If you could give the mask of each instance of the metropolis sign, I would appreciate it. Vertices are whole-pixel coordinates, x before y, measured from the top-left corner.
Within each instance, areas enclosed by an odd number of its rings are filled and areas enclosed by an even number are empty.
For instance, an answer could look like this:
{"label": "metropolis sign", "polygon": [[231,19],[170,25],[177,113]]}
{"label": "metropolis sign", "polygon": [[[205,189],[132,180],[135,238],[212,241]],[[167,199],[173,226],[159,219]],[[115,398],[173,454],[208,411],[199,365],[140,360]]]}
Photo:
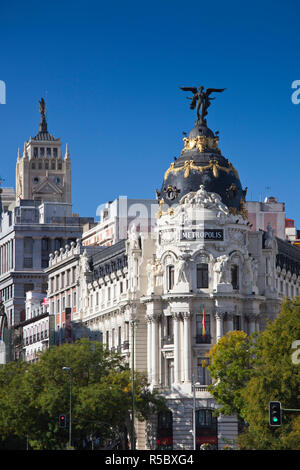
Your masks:
{"label": "metropolis sign", "polygon": [[182,230],[181,233],[181,240],[194,241],[202,240],[217,241],[223,241],[224,239],[224,233],[223,229],[193,229],[191,230]]}

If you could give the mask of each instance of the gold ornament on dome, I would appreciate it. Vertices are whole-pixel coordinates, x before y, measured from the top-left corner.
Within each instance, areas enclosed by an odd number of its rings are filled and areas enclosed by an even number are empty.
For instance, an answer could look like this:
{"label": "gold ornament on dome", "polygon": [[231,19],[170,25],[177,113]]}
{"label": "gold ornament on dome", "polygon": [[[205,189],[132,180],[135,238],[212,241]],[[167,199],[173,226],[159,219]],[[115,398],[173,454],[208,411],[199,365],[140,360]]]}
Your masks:
{"label": "gold ornament on dome", "polygon": [[175,164],[173,161],[165,173],[164,180],[166,180],[169,174],[172,173],[176,174],[181,171],[184,171],[184,178],[188,178],[191,170],[198,171],[202,173],[205,171],[212,169],[214,177],[217,178],[219,177],[219,171],[223,171],[227,173],[233,172],[238,180],[239,178],[237,170],[233,166],[230,162],[228,167],[224,167],[219,164],[217,160],[210,160],[209,165],[200,166],[196,165],[192,159],[185,161],[183,166],[175,168]]}
{"label": "gold ornament on dome", "polygon": [[248,217],[248,212],[246,209],[245,200],[242,198],[240,202],[240,208],[238,209],[234,207],[229,207],[229,213],[233,215],[240,215],[245,219],[249,218]]}
{"label": "gold ornament on dome", "polygon": [[218,147],[219,138],[217,137],[198,136],[195,138],[190,139],[188,138],[183,138],[184,143],[184,147],[181,153],[181,155],[185,152],[196,148],[200,151],[198,152],[203,152],[206,150],[212,150],[216,151],[220,154],[220,150]]}

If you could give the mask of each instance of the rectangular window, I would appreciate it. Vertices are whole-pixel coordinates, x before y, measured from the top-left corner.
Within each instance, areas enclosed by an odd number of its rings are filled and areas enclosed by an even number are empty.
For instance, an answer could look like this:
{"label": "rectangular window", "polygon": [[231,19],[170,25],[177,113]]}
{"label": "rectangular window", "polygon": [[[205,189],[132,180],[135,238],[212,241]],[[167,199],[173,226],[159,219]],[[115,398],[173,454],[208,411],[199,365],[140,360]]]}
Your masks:
{"label": "rectangular window", "polygon": [[209,374],[206,363],[208,362],[207,358],[198,358],[197,365],[197,373],[198,383],[201,385],[207,385],[210,383],[210,379]]}
{"label": "rectangular window", "polygon": [[172,337],[173,333],[173,320],[172,316],[167,316],[166,319],[166,336],[168,337]]}
{"label": "rectangular window", "polygon": [[210,320],[210,315],[205,313],[206,314],[201,313],[203,314],[197,314],[196,317],[196,342],[197,344],[206,343],[206,344],[211,342]]}
{"label": "rectangular window", "polygon": [[233,318],[233,329],[235,330],[239,330],[241,329],[241,325],[240,316],[238,315],[234,315]]}
{"label": "rectangular window", "polygon": [[173,289],[174,285],[174,276],[175,272],[174,267],[175,266],[172,265],[168,266],[168,288],[169,290]]}
{"label": "rectangular window", "polygon": [[125,340],[128,341],[129,339],[129,322],[127,321],[125,321]]}
{"label": "rectangular window", "polygon": [[233,289],[239,289],[239,281],[238,270],[238,266],[236,265],[232,265],[231,268],[231,280]]}
{"label": "rectangular window", "polygon": [[120,349],[121,345],[121,326],[119,326],[118,329],[118,346]]}
{"label": "rectangular window", "polygon": [[26,268],[32,268],[33,266],[32,255],[33,257],[33,239],[30,237],[25,237],[23,242],[24,244],[24,250],[23,267]]}
{"label": "rectangular window", "polygon": [[33,263],[32,258],[30,258],[24,257],[23,266],[25,268],[31,268],[33,267]]}
{"label": "rectangular window", "polygon": [[208,288],[208,264],[204,263],[201,263],[197,264],[197,288]]}
{"label": "rectangular window", "polygon": [[169,360],[168,358],[167,363],[167,386],[170,387],[171,387],[174,381],[174,365],[173,360]]}

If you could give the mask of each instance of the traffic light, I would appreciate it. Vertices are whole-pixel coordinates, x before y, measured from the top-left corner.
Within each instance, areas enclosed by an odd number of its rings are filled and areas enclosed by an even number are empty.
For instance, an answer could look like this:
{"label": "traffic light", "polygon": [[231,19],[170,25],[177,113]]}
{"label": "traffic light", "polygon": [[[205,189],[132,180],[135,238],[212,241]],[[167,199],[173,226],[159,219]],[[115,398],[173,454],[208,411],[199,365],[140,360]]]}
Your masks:
{"label": "traffic light", "polygon": [[281,409],[281,403],[277,401],[278,402],[269,402],[269,422],[270,426],[279,426],[282,424]]}
{"label": "traffic light", "polygon": [[59,415],[59,427],[61,428],[65,428],[66,426],[66,416],[64,414],[60,414],[62,415]]}

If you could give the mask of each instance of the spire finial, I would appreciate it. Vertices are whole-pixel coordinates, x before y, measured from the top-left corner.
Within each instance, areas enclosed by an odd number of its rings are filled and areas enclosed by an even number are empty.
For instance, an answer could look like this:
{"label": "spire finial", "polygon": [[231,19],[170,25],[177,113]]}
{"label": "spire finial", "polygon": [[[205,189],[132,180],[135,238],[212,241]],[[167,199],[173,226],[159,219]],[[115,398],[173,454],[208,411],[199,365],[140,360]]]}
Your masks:
{"label": "spire finial", "polygon": [[26,158],[28,157],[26,145],[26,142],[24,142],[24,146],[23,157]]}
{"label": "spire finial", "polygon": [[47,133],[48,132],[47,127],[46,116],[45,118],[46,110],[46,106],[45,102],[43,98],[41,98],[40,102],[39,100],[40,107],[41,121],[39,127],[39,132]]}
{"label": "spire finial", "polygon": [[69,147],[67,142],[66,146],[65,159],[68,159],[70,155],[69,152]]}

